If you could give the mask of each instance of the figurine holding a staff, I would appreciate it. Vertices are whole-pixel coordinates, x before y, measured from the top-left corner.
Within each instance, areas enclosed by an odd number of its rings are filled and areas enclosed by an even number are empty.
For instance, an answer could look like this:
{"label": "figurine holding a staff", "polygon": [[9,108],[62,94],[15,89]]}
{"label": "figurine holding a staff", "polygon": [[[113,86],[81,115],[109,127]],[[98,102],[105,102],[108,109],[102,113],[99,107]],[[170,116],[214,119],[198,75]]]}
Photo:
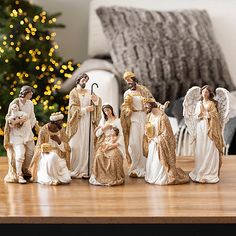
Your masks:
{"label": "figurine holding a staff", "polygon": [[101,107],[102,103],[101,98],[96,95],[93,91],[93,85],[99,86],[96,83],[92,84],[91,89],[89,90],[85,88],[88,81],[89,77],[86,73],[82,73],[76,80],[76,87],[72,89],[69,95],[69,105],[67,123],[66,132],[69,138],[69,144],[71,148],[70,161],[70,169],[72,178],[89,178],[92,160],[93,153],[94,139],[94,130],[97,126],[100,120],[101,116]]}

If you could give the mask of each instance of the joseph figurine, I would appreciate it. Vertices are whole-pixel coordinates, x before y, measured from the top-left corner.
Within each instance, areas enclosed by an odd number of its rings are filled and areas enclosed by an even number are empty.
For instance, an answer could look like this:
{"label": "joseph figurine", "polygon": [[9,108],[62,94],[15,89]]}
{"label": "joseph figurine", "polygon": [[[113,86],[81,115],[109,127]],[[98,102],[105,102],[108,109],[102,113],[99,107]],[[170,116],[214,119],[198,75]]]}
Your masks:
{"label": "joseph figurine", "polygon": [[[69,144],[71,149],[70,158],[70,169],[72,178],[89,178],[91,171],[91,165],[88,164],[93,162],[94,136],[94,129],[98,126],[101,116],[101,112],[102,102],[100,97],[95,94],[91,94],[91,91],[85,88],[88,81],[89,77],[86,73],[82,73],[76,80],[76,87],[72,89],[69,95],[69,108],[67,122],[66,132],[69,139]],[[89,129],[91,131],[89,134]]]}

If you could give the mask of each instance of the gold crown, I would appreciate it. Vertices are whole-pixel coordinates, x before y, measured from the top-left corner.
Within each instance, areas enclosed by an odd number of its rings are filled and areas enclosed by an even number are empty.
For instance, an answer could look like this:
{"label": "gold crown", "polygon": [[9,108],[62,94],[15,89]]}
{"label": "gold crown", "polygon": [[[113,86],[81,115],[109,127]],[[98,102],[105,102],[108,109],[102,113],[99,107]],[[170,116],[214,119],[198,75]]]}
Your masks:
{"label": "gold crown", "polygon": [[123,76],[123,79],[126,80],[130,78],[135,77],[135,74],[134,73],[130,71],[126,71]]}
{"label": "gold crown", "polygon": [[64,116],[61,112],[54,112],[56,113],[52,113],[50,116],[50,121],[56,121],[61,120],[65,117]]}
{"label": "gold crown", "polygon": [[52,147],[51,144],[47,143],[43,143],[41,146],[41,152],[51,152],[52,151]]}

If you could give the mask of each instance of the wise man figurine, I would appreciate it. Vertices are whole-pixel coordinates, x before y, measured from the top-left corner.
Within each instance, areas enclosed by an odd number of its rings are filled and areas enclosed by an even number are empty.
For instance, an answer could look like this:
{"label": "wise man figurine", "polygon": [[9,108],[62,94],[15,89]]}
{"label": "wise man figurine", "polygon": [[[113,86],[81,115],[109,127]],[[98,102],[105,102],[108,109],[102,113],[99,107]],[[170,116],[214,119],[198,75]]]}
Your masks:
{"label": "wise man figurine", "polygon": [[[153,98],[155,100],[148,88],[138,83],[138,80],[133,72],[129,71],[126,71],[123,76],[123,78],[129,87],[129,88],[124,94],[124,100],[121,106],[121,117],[120,117],[124,135],[126,151],[126,156],[129,167],[128,173],[130,177],[145,177],[146,157],[144,156],[143,145],[144,131],[146,118],[145,99],[149,98]],[[157,102],[158,106],[159,106],[164,110],[165,106]]]}
{"label": "wise man figurine", "polygon": [[32,175],[31,180],[32,182],[36,182],[41,184],[50,185],[56,185],[70,183],[71,179],[69,168],[70,148],[68,141],[68,138],[65,132],[63,125],[63,121],[64,115],[60,112],[55,112],[50,115],[50,121],[41,128],[38,137],[34,155],[30,166],[30,170]]}

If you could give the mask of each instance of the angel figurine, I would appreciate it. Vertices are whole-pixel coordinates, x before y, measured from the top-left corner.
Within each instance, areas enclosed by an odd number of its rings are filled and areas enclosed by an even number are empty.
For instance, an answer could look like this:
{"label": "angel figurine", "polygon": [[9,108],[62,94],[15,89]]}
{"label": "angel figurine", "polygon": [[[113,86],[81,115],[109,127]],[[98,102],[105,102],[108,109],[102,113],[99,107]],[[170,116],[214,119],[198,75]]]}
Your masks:
{"label": "angel figurine", "polygon": [[229,118],[230,103],[229,96],[229,91],[220,87],[215,90],[215,95],[210,85],[206,85],[201,88],[197,86],[190,88],[186,93],[183,104],[183,114],[187,128],[191,138],[194,149],[195,163],[194,169],[189,174],[192,181],[202,183],[217,183],[219,180],[220,170],[222,163],[222,156],[224,153],[224,146],[223,133],[224,127]]}

